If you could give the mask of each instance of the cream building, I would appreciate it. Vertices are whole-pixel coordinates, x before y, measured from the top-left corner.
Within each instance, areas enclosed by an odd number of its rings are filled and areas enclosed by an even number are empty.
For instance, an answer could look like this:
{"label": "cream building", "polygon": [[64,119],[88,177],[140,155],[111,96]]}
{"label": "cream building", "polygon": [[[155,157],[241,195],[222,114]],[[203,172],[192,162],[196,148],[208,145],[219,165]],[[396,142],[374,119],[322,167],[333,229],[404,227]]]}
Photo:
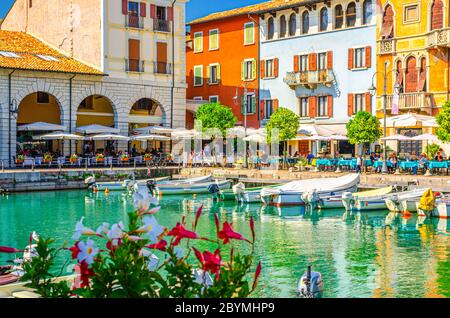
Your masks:
{"label": "cream building", "polygon": [[[119,128],[122,134],[127,135],[132,129],[140,126],[157,125],[172,127],[184,127],[186,110],[185,31],[185,0],[168,1],[162,0],[16,0],[1,25],[1,31],[20,31],[11,33],[16,39],[14,43],[23,41],[19,47],[10,47],[11,41],[0,42],[0,84],[2,88],[1,101],[1,136],[0,159],[8,163],[16,151],[17,126],[39,121],[65,125],[68,132],[74,132],[79,125],[98,124]],[[47,45],[53,59],[28,63],[13,63],[24,57],[1,56],[2,52],[30,53],[33,59],[42,52],[34,52],[27,43],[35,40]],[[58,59],[58,55],[65,61],[79,62],[83,71],[79,72],[77,67],[67,68]],[[18,115],[9,114],[7,104],[18,108]],[[53,110],[36,110],[44,104],[55,106]],[[21,31],[33,37],[20,38]],[[119,147],[124,150],[128,143],[120,143]],[[9,133],[12,141],[5,141]]]}

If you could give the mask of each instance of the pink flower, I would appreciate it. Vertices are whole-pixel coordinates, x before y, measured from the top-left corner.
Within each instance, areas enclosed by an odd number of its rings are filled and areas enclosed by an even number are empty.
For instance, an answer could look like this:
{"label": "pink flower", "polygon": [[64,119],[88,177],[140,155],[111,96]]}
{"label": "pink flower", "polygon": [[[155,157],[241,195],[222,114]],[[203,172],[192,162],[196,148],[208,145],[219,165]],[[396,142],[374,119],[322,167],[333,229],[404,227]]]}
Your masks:
{"label": "pink flower", "polygon": [[79,275],[78,276],[75,281],[74,287],[77,288],[84,288],[88,286],[89,286],[90,280],[94,275],[94,272],[92,268],[89,268],[89,265],[85,262],[84,261],[74,266],[76,267],[75,268],[75,272]]}
{"label": "pink flower", "polygon": [[234,231],[230,224],[228,222],[224,222],[222,230],[218,232],[218,238],[222,240],[223,240],[223,244],[227,244],[230,243],[230,239],[243,240],[248,241],[246,242],[252,243],[247,239],[245,238],[240,234]]}
{"label": "pink flower", "polygon": [[0,246],[0,253],[18,253],[23,252],[23,250],[19,250],[14,248],[4,246]]}
{"label": "pink flower", "polygon": [[252,288],[253,291],[256,288],[258,279],[260,275],[262,267],[261,262],[259,262],[256,269],[255,274],[254,282]]}
{"label": "pink flower", "polygon": [[252,239],[254,243],[255,240],[255,236],[254,225],[254,220],[252,216],[250,218],[250,227],[252,235]]}
{"label": "pink flower", "polygon": [[68,251],[69,249],[72,253],[72,259],[77,259],[78,255],[80,252],[81,251],[78,245],[79,243],[80,242],[76,242],[73,247],[69,248]]}
{"label": "pink flower", "polygon": [[202,212],[203,208],[203,203],[199,208],[196,214],[196,215],[194,226],[194,230],[197,226],[197,224]]}
{"label": "pink flower", "polygon": [[[220,274],[220,268],[222,265],[220,253],[220,249],[217,249],[214,253],[208,252],[210,251],[205,251],[202,253],[193,247],[194,252],[196,256],[202,265],[202,269],[205,271],[209,271],[213,274]],[[217,276],[216,279],[218,278]]]}
{"label": "pink flower", "polygon": [[155,244],[151,244],[147,246],[148,248],[152,249],[156,249],[162,251],[166,251],[167,242],[164,240],[163,240],[159,241],[159,242]]}
{"label": "pink flower", "polygon": [[187,230],[183,224],[177,223],[177,225],[166,235],[176,237],[175,241],[173,242],[174,246],[178,245],[181,240],[181,239],[185,238],[192,239],[199,239],[198,235],[194,232]]}

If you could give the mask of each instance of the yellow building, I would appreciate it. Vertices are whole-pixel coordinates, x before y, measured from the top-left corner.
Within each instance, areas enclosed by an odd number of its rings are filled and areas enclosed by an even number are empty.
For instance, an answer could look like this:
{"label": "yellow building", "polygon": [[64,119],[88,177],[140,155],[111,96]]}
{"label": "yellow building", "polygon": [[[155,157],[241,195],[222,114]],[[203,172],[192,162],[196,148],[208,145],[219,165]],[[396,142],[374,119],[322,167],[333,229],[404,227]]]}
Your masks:
{"label": "yellow building", "polygon": [[[449,59],[450,33],[448,13],[448,1],[442,0],[401,0],[389,1],[383,0],[380,4],[377,25],[377,114],[379,118],[383,118],[383,101],[385,65],[387,70],[386,75],[387,96],[386,101],[387,116],[390,116],[394,98],[394,86],[398,86],[399,94],[398,103],[399,115],[410,112],[425,115],[435,116],[443,105],[449,98]],[[400,134],[412,136],[423,133],[431,133],[433,128],[420,126],[397,128],[389,128],[387,134]],[[403,142],[398,144],[397,152],[420,152],[422,147],[421,142]]]}

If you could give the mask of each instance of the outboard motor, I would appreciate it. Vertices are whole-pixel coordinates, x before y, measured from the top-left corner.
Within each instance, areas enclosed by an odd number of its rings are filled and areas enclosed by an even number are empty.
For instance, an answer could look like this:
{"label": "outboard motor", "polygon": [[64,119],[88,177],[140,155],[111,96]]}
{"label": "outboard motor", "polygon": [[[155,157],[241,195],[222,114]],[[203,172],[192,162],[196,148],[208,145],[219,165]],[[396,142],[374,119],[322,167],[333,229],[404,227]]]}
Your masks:
{"label": "outboard motor", "polygon": [[95,188],[97,187],[96,185],[96,181],[94,176],[93,176],[86,178],[84,181],[84,183],[88,185],[88,189],[90,190]]}
{"label": "outboard motor", "polygon": [[300,280],[298,284],[297,292],[297,296],[303,298],[321,298],[324,290],[322,277],[321,273],[317,272],[311,272],[311,266],[308,266],[307,271],[303,275]]}
{"label": "outboard motor", "polygon": [[318,205],[320,200],[320,197],[316,190],[314,189],[313,191],[309,192],[303,192],[301,196],[301,198],[305,204],[307,210],[311,210],[312,211],[317,208]]}
{"label": "outboard motor", "polygon": [[350,192],[344,192],[342,195],[342,201],[343,205],[346,210],[347,211],[351,211],[354,209],[355,205],[355,200],[352,193]]}
{"label": "outboard motor", "polygon": [[242,202],[243,200],[243,195],[245,192],[245,184],[241,182],[233,186],[232,189],[237,201]]}
{"label": "outboard motor", "polygon": [[208,192],[213,195],[213,199],[218,199],[219,196],[221,191],[220,190],[219,186],[215,183],[213,183],[208,186]]}
{"label": "outboard motor", "polygon": [[156,184],[154,180],[148,180],[146,183],[146,185],[151,195],[154,196],[154,194],[156,190]]}

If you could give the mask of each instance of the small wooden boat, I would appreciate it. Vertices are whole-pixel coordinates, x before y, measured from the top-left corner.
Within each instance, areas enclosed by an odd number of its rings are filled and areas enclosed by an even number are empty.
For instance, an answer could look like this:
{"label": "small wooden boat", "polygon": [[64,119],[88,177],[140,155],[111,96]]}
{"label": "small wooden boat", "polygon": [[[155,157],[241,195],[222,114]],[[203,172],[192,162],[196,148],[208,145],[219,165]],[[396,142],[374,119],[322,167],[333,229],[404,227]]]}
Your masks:
{"label": "small wooden boat", "polygon": [[386,207],[390,212],[401,213],[408,211],[409,212],[416,212],[417,210],[416,202],[418,202],[428,188],[418,188],[413,190],[403,192],[395,193],[389,196],[385,199]]}
{"label": "small wooden boat", "polygon": [[277,206],[286,206],[305,205],[304,197],[305,198],[310,195],[313,196],[323,197],[339,195],[345,192],[355,192],[360,179],[360,174],[348,174],[344,176],[335,178],[324,178],[308,179],[290,182],[286,184],[272,188],[268,187],[264,187],[261,191],[261,199],[265,204],[269,204]]}
{"label": "small wooden boat", "polygon": [[232,180],[225,180],[223,181],[214,181],[199,183],[194,183],[190,184],[188,183],[184,183],[172,184],[174,183],[166,184],[160,184],[155,187],[156,194],[161,196],[162,195],[169,195],[192,194],[201,194],[210,193],[211,186],[217,186],[219,190],[231,189]]}
{"label": "small wooden boat", "polygon": [[327,197],[322,197],[318,202],[317,206],[321,209],[335,209],[344,208],[348,211],[350,211],[354,208],[352,206],[359,200],[363,200],[374,197],[383,196],[392,192],[394,187],[391,186],[378,189],[359,192],[353,193],[343,193],[342,195],[338,195]]}
{"label": "small wooden boat", "polygon": [[[263,187],[257,187],[245,188],[245,185],[242,183],[238,183],[232,187],[232,189],[222,191],[221,193],[220,200],[225,201],[233,201],[235,200],[239,202],[248,203],[261,203],[261,198],[260,194]],[[278,185],[266,186],[268,188],[274,188],[282,184],[276,184]]]}

